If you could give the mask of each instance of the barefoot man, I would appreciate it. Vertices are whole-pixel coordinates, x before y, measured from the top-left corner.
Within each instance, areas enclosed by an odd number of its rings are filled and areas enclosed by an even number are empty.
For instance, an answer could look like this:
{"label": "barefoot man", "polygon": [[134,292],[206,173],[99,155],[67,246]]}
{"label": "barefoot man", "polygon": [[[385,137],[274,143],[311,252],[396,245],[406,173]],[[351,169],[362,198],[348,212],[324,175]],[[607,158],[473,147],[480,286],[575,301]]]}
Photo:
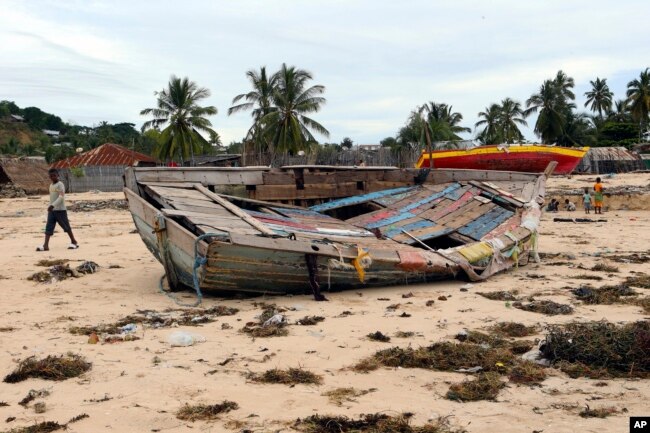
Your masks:
{"label": "barefoot man", "polygon": [[50,204],[48,208],[48,215],[46,227],[44,244],[36,249],[39,251],[49,251],[49,241],[54,232],[55,227],[57,223],[69,236],[71,242],[67,249],[77,249],[79,246],[72,232],[68,218],[64,200],[65,192],[64,184],[59,180],[58,171],[52,167],[48,173],[52,182],[49,187],[50,200]]}

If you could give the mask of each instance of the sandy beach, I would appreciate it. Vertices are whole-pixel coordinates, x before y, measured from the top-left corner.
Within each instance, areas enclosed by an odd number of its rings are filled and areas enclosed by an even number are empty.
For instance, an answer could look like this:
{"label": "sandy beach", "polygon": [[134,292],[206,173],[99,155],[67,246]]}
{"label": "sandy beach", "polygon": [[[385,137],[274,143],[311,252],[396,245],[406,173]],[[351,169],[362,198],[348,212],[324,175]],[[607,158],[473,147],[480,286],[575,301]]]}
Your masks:
{"label": "sandy beach", "polygon": [[[630,415],[648,415],[650,380],[571,378],[555,368],[547,368],[548,378],[539,386],[505,385],[494,401],[458,402],[444,398],[450,385],[468,378],[463,373],[401,368],[383,368],[363,374],[348,368],[376,351],[395,346],[423,346],[453,339],[462,330],[484,330],[497,322],[510,321],[539,326],[539,333],[523,339],[543,339],[545,324],[602,320],[620,323],[649,319],[640,306],[631,304],[585,305],[569,292],[587,281],[593,285],[618,284],[634,273],[650,273],[650,263],[629,263],[606,259],[608,255],[650,252],[650,173],[636,173],[605,179],[605,190],[634,185],[638,190],[606,198],[605,222],[579,224],[553,221],[554,217],[583,217],[582,207],[572,213],[544,214],[538,243],[543,263],[532,263],[475,284],[457,281],[330,293],[328,302],[314,302],[310,296],[234,298],[205,297],[201,309],[224,305],[239,311],[198,326],[155,328],[136,323],[135,341],[89,344],[89,336],[70,333],[70,328],[113,323],[140,310],[164,311],[178,306],[158,289],[163,270],[135,232],[129,211],[109,209],[68,213],[81,249],[67,251],[67,236],[59,231],[52,239],[49,252],[34,251],[41,244],[48,202],[46,196],[0,200],[0,375],[6,376],[25,358],[72,353],[85,357],[93,367],[81,376],[63,381],[32,379],[17,383],[0,383],[0,399],[9,405],[0,407],[0,432],[49,420],[62,423],[85,412],[89,417],[68,426],[69,432],[218,432],[222,431],[291,432],[294,420],[316,414],[357,416],[364,413],[414,413],[414,426],[446,416],[451,426],[473,432],[624,432]],[[573,314],[552,316],[519,310],[505,302],[486,299],[476,293],[517,289],[521,295],[572,305]],[[261,313],[260,302],[283,308],[290,323],[287,336],[254,339],[239,330]],[[46,268],[36,265],[40,259],[68,259],[73,267],[88,259],[101,266],[96,273],[51,283],[37,283],[26,278]],[[254,384],[247,374],[297,366],[322,376],[321,385]],[[239,407],[214,421],[182,421],[174,415],[184,404],[215,404],[225,400],[235,401]],[[595,175],[553,178],[548,183],[549,197],[572,197],[569,192],[592,185]],[[168,336],[181,329],[201,336],[206,340],[189,347],[171,347]],[[339,387],[351,387],[368,392],[335,405],[324,393]],[[122,193],[68,194],[68,207],[76,202],[124,199]],[[48,389],[51,395],[35,400],[46,403],[45,413],[35,413],[34,404],[18,405],[30,390]],[[615,407],[619,412],[604,419],[579,417],[578,412],[587,407]],[[316,315],[325,319],[312,327],[293,324],[299,318]],[[390,342],[370,341],[365,335],[379,330],[392,338]],[[600,262],[618,267],[618,272],[597,272],[589,269]],[[574,279],[580,273],[603,278],[599,282]],[[182,302],[193,302],[193,292],[177,294]],[[415,333],[409,338],[394,337],[398,331]],[[641,297],[650,295],[650,289],[636,289]]]}

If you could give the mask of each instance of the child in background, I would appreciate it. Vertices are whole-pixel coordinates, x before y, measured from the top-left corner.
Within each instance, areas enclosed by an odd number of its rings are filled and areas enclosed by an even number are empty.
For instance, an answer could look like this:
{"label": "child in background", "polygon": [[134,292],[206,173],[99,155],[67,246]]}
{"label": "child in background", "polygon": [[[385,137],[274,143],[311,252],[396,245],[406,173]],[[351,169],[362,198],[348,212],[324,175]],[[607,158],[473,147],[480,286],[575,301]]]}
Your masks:
{"label": "child in background", "polygon": [[589,214],[592,206],[592,198],[589,192],[589,189],[585,187],[584,189],[583,200],[585,212],[587,214]]}
{"label": "child in background", "polygon": [[602,214],[603,196],[603,188],[600,177],[596,177],[596,182],[594,186],[594,209],[596,214]]}
{"label": "child in background", "polygon": [[566,211],[575,211],[576,209],[576,208],[575,204],[570,201],[568,200],[570,199],[565,199],[565,203],[564,207]]}

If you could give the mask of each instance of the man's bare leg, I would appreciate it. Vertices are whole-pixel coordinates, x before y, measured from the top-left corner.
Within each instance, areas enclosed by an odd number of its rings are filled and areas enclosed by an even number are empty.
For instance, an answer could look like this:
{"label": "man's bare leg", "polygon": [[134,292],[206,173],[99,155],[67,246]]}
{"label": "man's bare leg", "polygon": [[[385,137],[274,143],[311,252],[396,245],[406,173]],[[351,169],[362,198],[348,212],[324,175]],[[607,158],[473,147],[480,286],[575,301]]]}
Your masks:
{"label": "man's bare leg", "polygon": [[48,251],[49,249],[49,241],[51,237],[52,236],[47,234],[46,233],[45,238],[43,245],[43,249],[44,251]]}
{"label": "man's bare leg", "polygon": [[71,243],[75,245],[78,245],[78,243],[73,234],[72,230],[71,229],[68,233]]}

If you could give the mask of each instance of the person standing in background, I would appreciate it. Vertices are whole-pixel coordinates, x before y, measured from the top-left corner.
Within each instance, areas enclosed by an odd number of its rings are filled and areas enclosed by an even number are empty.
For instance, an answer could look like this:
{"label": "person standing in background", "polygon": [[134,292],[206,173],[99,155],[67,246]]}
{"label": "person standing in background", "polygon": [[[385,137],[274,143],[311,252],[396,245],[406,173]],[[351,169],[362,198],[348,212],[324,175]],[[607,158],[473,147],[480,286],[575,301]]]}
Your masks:
{"label": "person standing in background", "polygon": [[603,196],[603,188],[600,177],[597,177],[594,186],[594,209],[596,214],[602,214]]}
{"label": "person standing in background", "polygon": [[37,247],[37,251],[49,251],[49,241],[54,232],[55,227],[57,223],[68,235],[71,242],[67,249],[75,249],[79,248],[78,243],[73,234],[68,218],[65,203],[65,185],[59,180],[58,171],[53,168],[48,171],[51,183],[49,187],[50,203],[48,210],[48,214],[45,232],[45,239],[42,246]]}

